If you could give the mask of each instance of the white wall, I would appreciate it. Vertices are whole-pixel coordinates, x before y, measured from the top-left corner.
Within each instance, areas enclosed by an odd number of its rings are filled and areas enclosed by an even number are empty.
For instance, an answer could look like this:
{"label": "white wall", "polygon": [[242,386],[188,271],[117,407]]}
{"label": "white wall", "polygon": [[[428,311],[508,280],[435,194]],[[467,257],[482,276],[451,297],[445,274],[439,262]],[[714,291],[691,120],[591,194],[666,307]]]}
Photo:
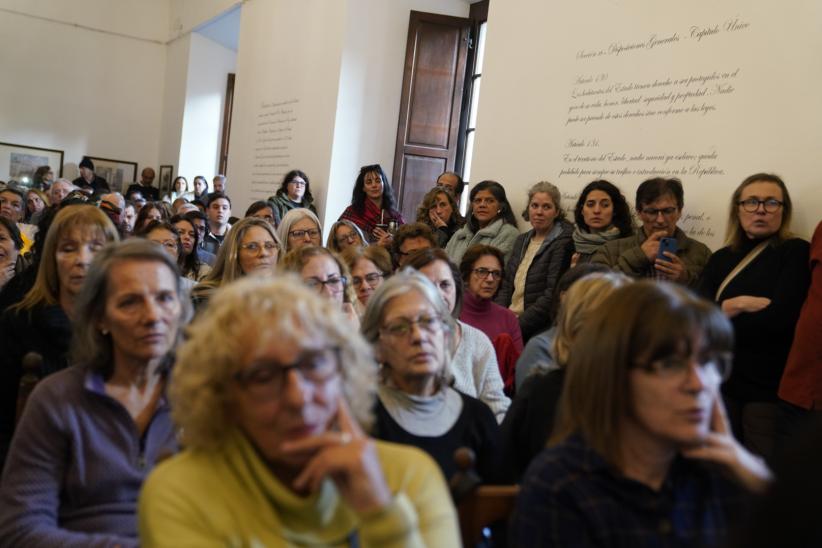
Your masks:
{"label": "white wall", "polygon": [[329,226],[335,221],[350,202],[354,182],[361,166],[379,162],[390,177],[393,167],[410,10],[462,17],[468,17],[470,5],[464,0],[396,0],[389,2],[374,0],[349,0],[345,23],[345,34],[335,121],[334,144],[325,211],[325,224]]}
{"label": "white wall", "polygon": [[[243,210],[254,200],[264,199],[274,194],[283,176],[289,169],[300,168],[310,176],[312,193],[321,200],[325,193],[330,161],[340,64],[346,1],[305,0],[297,3],[285,0],[249,1],[242,8],[232,131],[227,175],[229,179],[235,212]],[[274,146],[283,148],[270,150]]]}
{"label": "white wall", "polygon": [[175,164],[175,172],[184,175],[191,184],[195,175],[204,175],[210,182],[214,175],[218,173],[223,109],[225,98],[227,74],[236,71],[236,52],[229,49],[195,32],[190,34],[190,41],[185,99],[185,111],[183,117],[181,143],[178,163]]}
{"label": "white wall", "polygon": [[[171,42],[167,47],[162,123],[162,129],[160,138],[159,165],[174,165],[174,176],[180,173],[179,169],[182,138],[183,120],[186,104],[186,86],[188,78],[188,69],[191,35],[189,34]],[[192,183],[191,177],[186,177],[191,187]]]}
{"label": "white wall", "polygon": [[[264,2],[252,1],[243,5],[234,118],[229,159],[232,198],[244,208],[250,201],[273,195],[283,175],[290,168],[300,168],[308,173],[324,226],[334,221],[349,203],[354,181],[361,165],[379,162],[390,172],[393,161],[409,16],[412,9],[467,17],[470,5],[463,0],[341,0],[333,2],[310,0],[297,3],[286,0],[271,0]],[[293,121],[276,126],[289,136],[287,158],[277,158],[255,159],[258,123],[267,119],[289,119]],[[298,100],[280,107],[284,113],[280,118],[268,117],[262,103],[270,104]],[[299,29],[299,41],[289,32],[271,32],[271,29]]]}
{"label": "white wall", "polygon": [[[68,3],[39,0],[3,0],[0,5],[0,74],[4,74],[4,85],[0,86],[0,141],[65,150],[66,176],[77,176],[76,165],[85,154],[137,162],[142,167],[155,164],[160,134],[165,65],[165,45],[158,39],[165,34],[168,15],[168,1],[151,0],[137,4],[126,1],[87,0]],[[107,31],[99,32],[76,26],[72,22]],[[110,35],[109,31],[128,35]]]}
{"label": "white wall", "polygon": [[[818,150],[822,137],[822,106],[816,92],[822,82],[822,67],[820,63],[822,6],[819,2],[774,3],[765,0],[714,2],[702,0],[680,4],[632,0],[577,3],[523,0],[491,3],[472,179],[493,178],[505,183],[517,211],[524,205],[527,187],[543,178],[557,183],[572,205],[581,187],[601,174],[619,185],[632,204],[636,187],[647,177],[641,169],[676,172],[685,186],[684,228],[713,248],[721,246],[730,193],[746,176],[761,171],[776,172],[785,178],[797,208],[794,228],[807,237],[820,217],[822,198],[819,188]],[[618,102],[631,97],[641,97],[640,105],[586,108],[569,111],[570,107],[606,99]],[[647,90],[607,91],[609,86],[658,80],[664,84]],[[703,90],[705,95],[677,101],[675,97],[645,105],[649,97]],[[667,77],[675,81],[692,76],[710,76],[715,72],[719,78],[703,84],[663,83]],[[630,160],[640,154],[673,156],[706,154],[700,159]],[[656,115],[596,120],[597,114],[634,112],[638,110]],[[687,107],[687,112],[659,115],[673,104],[676,108]],[[641,48],[618,51],[612,45],[644,44]],[[606,93],[582,96],[584,90],[606,89]],[[626,154],[626,160],[608,159],[608,153]],[[694,33],[716,27],[717,32],[699,37]],[[576,115],[594,117],[587,122],[570,121]],[[670,43],[651,42],[676,35]],[[699,113],[703,104],[716,110]],[[592,173],[574,173],[585,168]]]}

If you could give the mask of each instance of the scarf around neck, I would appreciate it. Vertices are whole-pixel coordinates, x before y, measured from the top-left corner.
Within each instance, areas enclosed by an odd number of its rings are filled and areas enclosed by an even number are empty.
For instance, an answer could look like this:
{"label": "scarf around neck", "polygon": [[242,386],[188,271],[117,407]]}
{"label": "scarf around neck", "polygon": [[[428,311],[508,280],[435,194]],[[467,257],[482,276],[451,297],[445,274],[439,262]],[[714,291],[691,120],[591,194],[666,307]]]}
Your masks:
{"label": "scarf around neck", "polygon": [[620,238],[621,236],[620,230],[616,226],[612,225],[605,230],[598,232],[593,232],[583,231],[577,226],[573,233],[573,239],[576,252],[583,254],[592,254],[602,245],[610,241]]}

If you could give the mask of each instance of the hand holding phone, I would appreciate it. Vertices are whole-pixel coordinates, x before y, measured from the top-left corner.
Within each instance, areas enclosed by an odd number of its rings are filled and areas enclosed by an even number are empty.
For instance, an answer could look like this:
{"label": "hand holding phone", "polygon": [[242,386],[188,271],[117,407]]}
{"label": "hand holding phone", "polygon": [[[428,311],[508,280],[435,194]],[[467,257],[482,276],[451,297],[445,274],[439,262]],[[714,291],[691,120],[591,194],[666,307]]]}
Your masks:
{"label": "hand holding phone", "polygon": [[657,259],[666,261],[670,262],[673,260],[671,258],[665,255],[665,252],[676,254],[678,250],[678,246],[676,238],[666,237],[662,237],[659,242],[659,246],[657,254]]}

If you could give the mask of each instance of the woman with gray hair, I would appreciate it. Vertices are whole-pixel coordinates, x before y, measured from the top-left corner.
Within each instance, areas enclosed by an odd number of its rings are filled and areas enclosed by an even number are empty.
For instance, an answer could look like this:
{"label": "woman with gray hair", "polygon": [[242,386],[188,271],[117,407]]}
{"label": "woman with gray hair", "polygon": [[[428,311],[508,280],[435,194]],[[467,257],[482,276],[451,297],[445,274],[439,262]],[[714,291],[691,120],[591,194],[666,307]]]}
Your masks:
{"label": "woman with gray hair", "polygon": [[165,387],[180,327],[187,319],[189,309],[174,259],[150,242],[137,239],[106,247],[95,257],[74,307],[71,366],[39,382],[29,398],[12,443],[0,489],[0,538],[6,546],[137,546],[137,500],[143,481],[158,460],[177,449],[176,433],[165,398]]}
{"label": "woman with gray hair", "polygon": [[349,328],[337,306],[289,276],[274,279],[246,278],[223,289],[211,302],[208,313],[197,318],[190,330],[190,339],[180,349],[170,391],[176,421],[182,429],[186,450],[158,468],[147,481],[140,500],[141,540],[145,546],[343,546],[457,546],[459,542],[454,509],[447,489],[433,462],[422,452],[369,439],[361,429],[370,424],[376,368],[367,344]]}
{"label": "woman with gray hair", "polygon": [[375,436],[380,439],[416,446],[426,451],[437,461],[446,477],[450,477],[457,471],[453,452],[462,446],[472,449],[477,457],[477,472],[485,481],[493,477],[498,428],[494,415],[486,404],[453,389],[449,365],[454,353],[456,324],[446,304],[433,284],[419,272],[406,270],[392,277],[381,285],[370,299],[362,321],[362,333],[374,347],[376,356],[381,365],[376,412]]}
{"label": "woman with gray hair", "polygon": [[311,211],[305,208],[291,209],[283,216],[278,229],[278,234],[285,247],[284,254],[307,245],[322,246],[322,226],[317,216]]}
{"label": "woman with gray hair", "polygon": [[532,229],[518,236],[508,259],[501,288],[495,300],[499,304],[509,308],[518,318],[524,342],[532,336],[546,329],[552,322],[550,315],[555,286],[561,275],[568,269],[573,249],[573,225],[564,218],[559,188],[545,181],[534,184],[528,191],[528,206],[522,213],[523,219],[530,222]]}

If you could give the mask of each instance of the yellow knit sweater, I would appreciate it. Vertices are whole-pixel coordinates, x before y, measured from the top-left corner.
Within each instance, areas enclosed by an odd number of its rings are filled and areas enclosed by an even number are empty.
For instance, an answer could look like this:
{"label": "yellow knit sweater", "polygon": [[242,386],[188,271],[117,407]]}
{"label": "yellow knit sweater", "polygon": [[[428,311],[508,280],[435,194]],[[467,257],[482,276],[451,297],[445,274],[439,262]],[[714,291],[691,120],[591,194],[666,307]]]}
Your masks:
{"label": "yellow knit sweater", "polygon": [[139,517],[141,543],[142,547],[277,547],[300,546],[348,546],[352,532],[356,531],[360,547],[455,547],[460,545],[456,513],[440,470],[429,456],[415,448],[376,441],[377,452],[393,499],[387,507],[375,514],[359,515],[347,507],[330,480],[324,482],[319,492],[309,497],[298,497],[275,478],[243,435],[235,432],[219,452],[187,451],[159,465],[146,481],[140,498]]}

